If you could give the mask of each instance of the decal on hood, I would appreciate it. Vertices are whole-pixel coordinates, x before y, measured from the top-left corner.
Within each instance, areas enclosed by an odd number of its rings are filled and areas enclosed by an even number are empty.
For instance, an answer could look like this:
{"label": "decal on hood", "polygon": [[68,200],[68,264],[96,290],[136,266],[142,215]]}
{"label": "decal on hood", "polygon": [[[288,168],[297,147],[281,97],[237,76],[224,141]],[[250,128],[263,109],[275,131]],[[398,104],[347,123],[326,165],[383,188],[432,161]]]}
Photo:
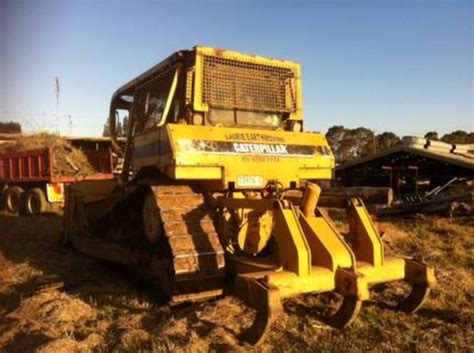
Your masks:
{"label": "decal on hood", "polygon": [[180,152],[185,152],[193,153],[200,152],[216,154],[240,154],[261,155],[284,156],[291,156],[310,157],[316,154],[326,155],[330,154],[328,148],[324,146],[286,144],[254,143],[250,143],[223,141],[195,140],[188,139],[180,139],[177,141]]}

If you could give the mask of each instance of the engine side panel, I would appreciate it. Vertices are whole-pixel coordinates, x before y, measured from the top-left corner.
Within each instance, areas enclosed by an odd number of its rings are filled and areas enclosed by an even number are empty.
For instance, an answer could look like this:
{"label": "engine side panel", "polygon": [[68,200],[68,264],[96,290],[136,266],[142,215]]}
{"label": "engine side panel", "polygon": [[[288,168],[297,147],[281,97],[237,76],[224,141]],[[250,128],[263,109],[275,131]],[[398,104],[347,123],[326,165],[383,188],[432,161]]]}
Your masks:
{"label": "engine side panel", "polygon": [[268,182],[279,182],[285,187],[290,187],[291,181],[300,184],[305,180],[331,179],[334,166],[334,158],[324,136],[318,133],[311,133],[264,130],[171,124],[167,124],[166,127],[136,138],[134,156],[135,172],[144,167],[154,166],[173,180],[210,180],[219,181],[222,189],[229,188],[229,183],[237,189],[260,189],[265,187]]}

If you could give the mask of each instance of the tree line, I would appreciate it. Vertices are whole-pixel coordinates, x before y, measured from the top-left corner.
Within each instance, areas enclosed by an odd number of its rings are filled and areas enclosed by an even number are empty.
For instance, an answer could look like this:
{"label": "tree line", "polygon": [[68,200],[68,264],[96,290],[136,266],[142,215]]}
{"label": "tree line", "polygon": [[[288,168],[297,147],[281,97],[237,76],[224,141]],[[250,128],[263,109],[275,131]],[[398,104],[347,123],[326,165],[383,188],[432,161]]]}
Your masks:
{"label": "tree line", "polygon": [[20,123],[11,121],[7,122],[0,122],[0,133],[20,133],[22,132],[22,128]]}
{"label": "tree line", "polygon": [[[125,137],[127,136],[128,126],[128,121],[129,121],[127,116],[126,116],[121,120],[117,116],[116,123],[116,133],[118,137]],[[108,118],[106,122],[103,126],[103,131],[102,136],[105,137],[109,137],[111,133],[110,130],[110,119]]]}
{"label": "tree line", "polygon": [[[337,161],[341,163],[382,151],[400,144],[403,138],[401,138],[392,132],[384,132],[378,135],[369,129],[364,127],[360,127],[352,129],[339,125],[330,127],[326,134],[326,137],[332,149]],[[440,136],[436,131],[431,131],[425,134],[424,138],[428,138],[432,140],[437,140],[453,144],[474,144],[474,133],[461,130],[457,130]]]}

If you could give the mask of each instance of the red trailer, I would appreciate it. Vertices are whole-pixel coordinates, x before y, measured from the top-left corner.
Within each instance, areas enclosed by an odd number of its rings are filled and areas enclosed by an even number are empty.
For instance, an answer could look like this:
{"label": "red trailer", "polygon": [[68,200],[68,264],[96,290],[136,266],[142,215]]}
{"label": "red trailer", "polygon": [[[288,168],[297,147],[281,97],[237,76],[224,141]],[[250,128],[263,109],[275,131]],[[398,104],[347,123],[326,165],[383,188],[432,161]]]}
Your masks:
{"label": "red trailer", "polygon": [[53,149],[49,148],[18,151],[0,154],[0,195],[3,207],[7,212],[14,214],[24,213],[32,215],[48,211],[54,204],[62,205],[64,201],[64,185],[84,180],[102,180],[114,178],[112,153],[110,149],[89,150],[83,151],[89,162],[98,173],[88,175],[67,176],[55,175],[55,158]]}

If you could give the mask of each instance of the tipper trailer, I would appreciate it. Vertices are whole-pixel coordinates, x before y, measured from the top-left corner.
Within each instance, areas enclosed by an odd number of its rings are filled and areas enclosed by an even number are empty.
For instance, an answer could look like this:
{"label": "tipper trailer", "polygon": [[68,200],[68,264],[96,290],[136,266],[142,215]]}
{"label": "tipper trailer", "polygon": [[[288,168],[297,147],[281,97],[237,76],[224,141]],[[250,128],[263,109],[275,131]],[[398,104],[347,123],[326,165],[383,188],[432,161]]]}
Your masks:
{"label": "tipper trailer", "polygon": [[112,153],[110,149],[88,150],[83,151],[88,161],[97,172],[92,174],[64,175],[58,174],[55,167],[56,159],[54,148],[40,148],[42,149],[23,150],[0,153],[0,193],[2,208],[10,214],[21,214],[34,215],[51,210],[55,205],[59,206],[63,205],[65,185],[84,180],[109,180],[114,178]]}

